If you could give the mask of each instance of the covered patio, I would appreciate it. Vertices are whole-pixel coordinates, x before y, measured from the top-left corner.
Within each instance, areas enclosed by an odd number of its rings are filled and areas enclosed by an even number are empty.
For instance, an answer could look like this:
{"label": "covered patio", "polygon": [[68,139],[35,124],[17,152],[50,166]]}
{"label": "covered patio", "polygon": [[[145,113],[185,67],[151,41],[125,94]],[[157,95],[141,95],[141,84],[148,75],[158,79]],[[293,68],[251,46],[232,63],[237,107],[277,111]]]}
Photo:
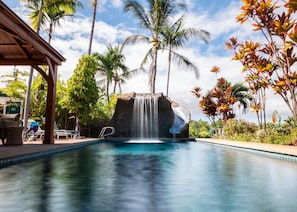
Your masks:
{"label": "covered patio", "polygon": [[[43,144],[54,144],[54,130],[55,108],[56,83],[57,77],[58,66],[66,60],[64,57],[51,46],[20,18],[6,5],[0,0],[0,66],[30,66],[40,73],[46,81],[48,85],[45,121],[45,134]],[[47,66],[49,70],[43,70],[40,66]]]}

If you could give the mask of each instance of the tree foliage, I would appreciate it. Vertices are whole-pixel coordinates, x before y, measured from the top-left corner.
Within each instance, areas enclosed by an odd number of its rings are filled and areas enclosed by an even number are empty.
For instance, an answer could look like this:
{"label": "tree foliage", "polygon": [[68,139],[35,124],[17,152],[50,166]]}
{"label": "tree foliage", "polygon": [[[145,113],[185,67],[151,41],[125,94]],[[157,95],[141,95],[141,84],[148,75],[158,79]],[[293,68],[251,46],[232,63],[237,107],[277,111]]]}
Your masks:
{"label": "tree foliage", "polygon": [[235,117],[236,115],[235,111],[236,107],[235,108],[236,103],[243,106],[242,110],[244,113],[249,106],[250,99],[252,99],[248,91],[248,88],[242,84],[238,83],[232,86],[230,82],[223,78],[218,78],[216,86],[203,97],[201,94],[202,89],[198,87],[194,88],[192,92],[197,98],[201,99],[199,103],[199,107],[201,111],[209,117],[212,123],[214,123],[217,117],[223,120],[223,123],[226,123],[227,120]]}
{"label": "tree foliage", "polygon": [[[34,79],[33,80],[31,92],[30,103],[31,106],[30,111],[30,117],[41,122],[43,125],[42,121],[45,116],[46,110],[46,106],[47,84],[44,78],[38,73]],[[58,76],[56,88],[56,92],[55,113],[55,120],[58,126],[63,128],[64,129],[68,129],[68,121],[71,114],[69,114],[65,100],[66,96],[66,83],[60,80],[60,77]]]}
{"label": "tree foliage", "polygon": [[198,68],[186,57],[177,53],[177,52],[173,51],[178,48],[183,46],[190,38],[197,38],[201,39],[206,43],[208,43],[210,38],[210,33],[204,30],[196,28],[184,28],[184,15],[172,24],[165,23],[160,30],[161,38],[161,48],[164,50],[168,50],[168,62],[167,81],[167,85],[166,94],[168,97],[169,90],[169,86],[171,66],[171,60],[175,61],[179,65],[183,65],[184,67],[194,71],[196,78],[200,77],[199,76]]}
{"label": "tree foliage", "polygon": [[81,123],[86,123],[92,115],[92,112],[96,106],[99,97],[98,90],[95,79],[94,75],[98,69],[98,63],[94,55],[83,55],[79,60],[71,78],[68,80],[67,93],[67,98],[66,102],[70,113],[72,113],[79,119]]}
{"label": "tree foliage", "polygon": [[250,88],[254,91],[254,95],[258,95],[258,99],[253,104],[256,111],[265,111],[265,100],[266,96],[265,91],[268,87],[273,89],[276,94],[280,95],[290,110],[294,120],[297,120],[297,99],[296,95],[297,87],[297,73],[295,64],[297,60],[296,52],[297,50],[297,31],[296,8],[296,0],[288,0],[282,7],[279,2],[268,0],[243,0],[244,4],[241,9],[241,13],[237,17],[237,21],[242,24],[250,21],[255,31],[260,31],[266,40],[263,42],[248,41],[240,42],[235,38],[231,38],[229,42],[226,43],[227,47],[235,51],[233,59],[240,61],[243,65],[243,70],[246,74],[246,80],[249,84]]}
{"label": "tree foliage", "polygon": [[105,77],[106,87],[106,96],[109,103],[110,95],[109,89],[110,83],[114,82],[114,93],[118,85],[120,88],[120,84],[125,82],[124,78],[128,78],[130,74],[126,65],[124,64],[125,58],[118,47],[113,47],[109,44],[107,47],[107,52],[104,54],[94,54],[98,62],[98,71],[101,75]]}
{"label": "tree foliage", "polygon": [[141,68],[143,68],[143,65],[147,62],[148,58],[152,60],[150,67],[149,74],[149,81],[150,91],[155,94],[155,86],[157,66],[158,51],[161,49],[161,39],[160,34],[162,26],[166,25],[168,22],[170,17],[177,13],[177,8],[185,8],[185,5],[181,3],[178,3],[174,0],[147,0],[148,8],[146,8],[137,1],[133,0],[125,0],[124,12],[132,12],[139,22],[139,25],[144,29],[150,33],[150,37],[142,34],[133,35],[128,37],[124,42],[124,46],[133,43],[131,44],[141,41],[143,41],[151,44],[151,48],[149,50],[146,54],[141,64]]}
{"label": "tree foliage", "polygon": [[56,88],[56,93],[55,112],[55,120],[59,128],[65,129],[69,129],[71,120],[71,115],[68,110],[67,107],[66,98],[67,100],[67,84],[63,81],[60,80],[59,76],[58,76]]}
{"label": "tree foliage", "polygon": [[200,120],[196,121],[195,120],[191,120],[189,124],[189,133],[190,137],[199,138],[207,138],[211,137],[213,132],[212,133],[212,128],[207,121]]}
{"label": "tree foliage", "polygon": [[18,99],[24,100],[27,88],[24,77],[26,77],[29,75],[28,72],[19,70],[20,69],[15,69],[12,75],[2,75],[1,78],[1,82],[5,84],[6,85],[5,88],[1,88],[0,91],[10,97],[12,97]]}
{"label": "tree foliage", "polygon": [[45,28],[49,23],[48,28],[48,41],[50,44],[52,35],[53,29],[55,26],[59,26],[60,24],[60,20],[68,16],[72,16],[76,13],[76,9],[79,8],[83,7],[82,3],[80,1],[76,0],[21,0],[25,2],[26,2],[26,6],[31,10],[30,17],[30,19],[32,23],[33,28],[39,33],[40,28]]}
{"label": "tree foliage", "polygon": [[31,108],[30,106],[29,116],[35,120],[42,120],[42,117],[45,117],[46,107],[47,84],[43,77],[38,73],[36,77],[34,77],[30,94],[30,102]]}

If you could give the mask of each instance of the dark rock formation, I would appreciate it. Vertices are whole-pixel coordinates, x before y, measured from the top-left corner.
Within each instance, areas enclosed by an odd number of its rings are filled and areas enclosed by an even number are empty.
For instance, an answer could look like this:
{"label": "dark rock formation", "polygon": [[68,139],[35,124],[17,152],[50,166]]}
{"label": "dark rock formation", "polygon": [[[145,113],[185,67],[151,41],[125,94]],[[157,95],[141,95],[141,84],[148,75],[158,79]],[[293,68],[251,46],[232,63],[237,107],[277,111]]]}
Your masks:
{"label": "dark rock formation", "polygon": [[[132,129],[132,122],[133,112],[134,100],[137,93],[133,93],[121,96],[117,100],[116,108],[113,116],[110,122],[110,126],[113,126],[115,129],[115,134],[111,137],[118,138],[131,138],[131,132],[135,129]],[[171,107],[172,102],[165,96],[164,97],[161,93],[158,98],[158,117],[159,137],[160,139],[165,138],[173,138],[173,135],[169,132],[169,128],[172,126],[174,119],[174,113]],[[175,135],[176,138],[188,138],[188,123],[183,129],[180,134]]]}
{"label": "dark rock formation", "polygon": [[133,92],[132,94],[120,96],[117,101],[115,111],[109,125],[115,128],[115,133],[112,137],[125,138],[131,138],[131,132],[132,120],[133,110],[134,98],[135,94]]}

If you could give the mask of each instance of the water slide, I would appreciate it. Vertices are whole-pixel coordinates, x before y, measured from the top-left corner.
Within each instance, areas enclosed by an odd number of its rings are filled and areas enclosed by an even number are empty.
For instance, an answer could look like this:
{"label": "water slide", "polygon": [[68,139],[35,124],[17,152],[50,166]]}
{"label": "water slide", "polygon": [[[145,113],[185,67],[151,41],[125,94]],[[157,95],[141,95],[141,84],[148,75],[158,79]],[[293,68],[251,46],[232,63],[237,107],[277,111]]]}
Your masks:
{"label": "water slide", "polygon": [[182,129],[184,128],[187,123],[189,123],[190,119],[190,114],[189,110],[183,107],[177,106],[173,106],[172,109],[174,113],[174,120],[173,124],[171,128],[169,128],[169,132],[174,135],[181,133]]}

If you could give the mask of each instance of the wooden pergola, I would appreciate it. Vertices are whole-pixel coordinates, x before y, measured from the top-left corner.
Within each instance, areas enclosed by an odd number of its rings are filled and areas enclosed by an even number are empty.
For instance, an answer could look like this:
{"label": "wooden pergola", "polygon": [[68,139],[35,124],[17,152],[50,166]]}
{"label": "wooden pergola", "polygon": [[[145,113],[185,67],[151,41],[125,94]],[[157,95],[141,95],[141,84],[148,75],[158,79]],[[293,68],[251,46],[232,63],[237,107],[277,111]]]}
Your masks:
{"label": "wooden pergola", "polygon": [[[0,66],[6,66],[10,65],[15,66],[31,66],[42,75],[48,84],[45,120],[45,136],[43,142],[45,144],[54,144],[54,130],[55,108],[56,87],[57,73],[57,67],[66,60],[65,58],[52,47],[29,26],[20,18],[6,5],[0,0]],[[40,66],[48,66],[48,71],[44,71]]]}

